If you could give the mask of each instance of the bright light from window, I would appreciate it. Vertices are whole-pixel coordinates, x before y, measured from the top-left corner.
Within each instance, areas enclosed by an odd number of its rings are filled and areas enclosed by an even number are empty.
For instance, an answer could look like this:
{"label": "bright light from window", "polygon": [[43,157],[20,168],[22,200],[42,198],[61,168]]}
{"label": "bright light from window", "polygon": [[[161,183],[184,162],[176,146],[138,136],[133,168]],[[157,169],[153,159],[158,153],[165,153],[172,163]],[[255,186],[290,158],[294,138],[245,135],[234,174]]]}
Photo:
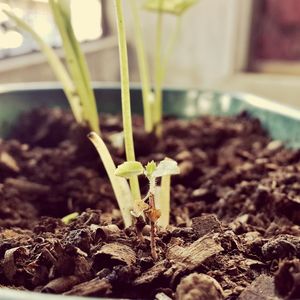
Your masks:
{"label": "bright light from window", "polygon": [[51,39],[50,41],[49,37],[51,34],[53,29],[53,25],[50,23],[49,22],[48,18],[42,15],[36,15],[32,20],[32,25],[36,32],[41,36],[45,38],[47,42],[51,42]]}
{"label": "bright light from window", "polygon": [[0,3],[0,23],[4,22],[8,20],[8,17],[1,11],[4,10],[9,10],[10,8],[8,4],[4,3]]}
{"label": "bright light from window", "polygon": [[17,48],[21,46],[23,42],[23,36],[19,33],[15,31],[7,31],[9,32],[1,33],[0,34],[0,48],[7,49]]}
{"label": "bright light from window", "polygon": [[[14,24],[1,10],[11,10],[31,26],[46,42],[49,46],[57,47],[61,47],[61,40],[56,26],[53,21],[47,0],[30,0],[25,1],[0,0],[0,25],[2,24],[6,26],[0,26],[0,58],[29,53],[39,49],[33,38],[27,33],[21,30],[20,33],[15,29]],[[75,35],[79,42],[89,41],[98,39],[103,35],[102,26],[102,13],[100,0],[70,0],[71,20]]]}
{"label": "bright light from window", "polygon": [[81,42],[83,41],[92,40],[99,38],[102,34],[101,21],[101,5],[99,0],[91,0],[87,1],[77,0],[71,0],[71,13],[73,29],[77,39]]}

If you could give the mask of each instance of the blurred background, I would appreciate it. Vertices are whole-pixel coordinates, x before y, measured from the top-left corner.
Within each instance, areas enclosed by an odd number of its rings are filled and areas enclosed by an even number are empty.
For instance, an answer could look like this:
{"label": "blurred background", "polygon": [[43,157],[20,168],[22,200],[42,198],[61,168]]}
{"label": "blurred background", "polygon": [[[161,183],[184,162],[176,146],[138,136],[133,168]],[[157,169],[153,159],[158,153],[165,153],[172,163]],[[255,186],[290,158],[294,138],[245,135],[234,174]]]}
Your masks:
{"label": "blurred background", "polygon": [[[174,51],[170,57],[165,85],[173,87],[187,87],[248,92],[293,106],[300,107],[300,0],[200,0],[198,4],[192,8],[183,16],[180,34]],[[0,83],[55,81],[55,78],[45,59],[30,36],[14,29],[11,22],[1,13],[1,9],[10,7],[44,37],[55,49],[62,58],[63,54],[60,48],[61,43],[48,8],[47,0],[0,0]],[[94,81],[115,82],[119,80],[119,69],[116,29],[114,17],[113,4],[111,0],[71,0],[72,20],[76,36],[82,43]],[[141,11],[147,54],[151,67],[153,65],[156,15],[152,12]],[[131,80],[138,83],[139,78],[135,52],[132,18],[129,8],[124,0],[124,5],[127,29]],[[165,39],[170,35],[175,25],[175,17],[167,15],[164,19],[164,35]]]}

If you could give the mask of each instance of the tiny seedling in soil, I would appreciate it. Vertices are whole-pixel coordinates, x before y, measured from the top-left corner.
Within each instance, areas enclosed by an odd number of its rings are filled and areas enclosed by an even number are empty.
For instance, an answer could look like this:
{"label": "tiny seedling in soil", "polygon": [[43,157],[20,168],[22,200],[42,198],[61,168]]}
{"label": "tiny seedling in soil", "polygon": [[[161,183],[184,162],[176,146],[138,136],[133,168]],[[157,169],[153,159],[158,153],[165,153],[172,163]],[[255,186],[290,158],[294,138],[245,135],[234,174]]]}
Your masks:
{"label": "tiny seedling in soil", "polygon": [[[173,175],[179,174],[180,171],[176,161],[166,158],[157,165],[154,161],[149,162],[144,168],[140,162],[134,161],[127,161],[117,167],[115,175],[129,179],[133,176],[138,176],[143,174],[148,179],[149,185],[149,190],[144,198],[134,203],[132,214],[135,218],[140,218],[144,213],[150,224],[151,229],[150,233],[151,241],[151,253],[154,260],[157,260],[157,254],[155,238],[156,234],[156,223],[161,217],[163,220],[162,224],[166,225],[169,219],[169,202],[166,206],[161,203],[169,200],[168,192],[170,191],[170,176]],[[165,183],[161,187],[161,192],[159,197],[156,188],[158,178],[165,179]],[[156,206],[158,206],[162,209],[157,209]],[[166,199],[161,197],[166,195]]]}
{"label": "tiny seedling in soil", "polygon": [[78,212],[74,212],[74,213],[69,214],[64,217],[61,219],[63,223],[67,225],[69,224],[79,216],[79,213]]}

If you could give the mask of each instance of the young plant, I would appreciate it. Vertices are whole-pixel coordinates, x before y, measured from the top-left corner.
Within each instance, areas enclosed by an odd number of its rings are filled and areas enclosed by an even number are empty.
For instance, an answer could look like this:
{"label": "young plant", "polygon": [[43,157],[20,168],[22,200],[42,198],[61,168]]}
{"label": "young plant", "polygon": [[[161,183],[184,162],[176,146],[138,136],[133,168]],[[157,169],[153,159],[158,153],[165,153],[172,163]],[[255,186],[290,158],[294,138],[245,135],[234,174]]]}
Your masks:
{"label": "young plant", "polygon": [[115,165],[111,156],[104,142],[95,132],[91,132],[88,137],[95,147],[101,159],[110,180],[114,193],[116,197],[119,208],[121,212],[125,227],[128,227],[132,225],[132,217],[131,212],[133,208],[133,204],[132,195],[128,184],[126,179],[115,176],[116,169]]}
{"label": "young plant", "polygon": [[[172,52],[175,46],[180,30],[181,17],[184,12],[190,7],[197,3],[200,0],[147,0],[144,7],[149,11],[153,11],[157,13],[156,32],[156,38],[155,61],[154,65],[155,67],[155,98],[153,106],[153,113],[152,118],[156,131],[157,135],[160,136],[162,131],[162,123],[161,125],[162,117],[162,87],[166,72],[167,65]],[[162,37],[163,17],[163,13],[168,13],[174,15],[176,18],[176,26],[174,31],[169,40],[168,45],[165,52],[163,54],[162,47]]]}
{"label": "young plant", "polygon": [[154,96],[151,90],[151,87],[149,71],[148,62],[146,58],[145,48],[143,38],[141,26],[141,22],[139,13],[138,9],[137,0],[130,0],[129,2],[131,9],[133,18],[134,26],[134,32],[135,40],[137,55],[138,64],[142,87],[143,108],[144,112],[144,125],[145,131],[149,133],[153,131],[153,125],[152,108],[153,98]]}
{"label": "young plant", "polygon": [[[150,235],[151,254],[154,260],[157,260],[156,240],[155,242],[156,230],[156,224],[160,217],[164,220],[163,225],[169,218],[169,205],[161,205],[165,201],[169,201],[170,197],[166,193],[170,191],[170,180],[168,179],[161,189],[166,189],[160,193],[160,199],[157,199],[157,178],[170,178],[171,175],[179,174],[180,171],[176,161],[166,158],[157,165],[154,161],[149,162],[144,168],[140,162],[134,161],[127,161],[120,165],[118,167],[115,172],[116,175],[131,180],[129,179],[133,176],[145,175],[149,182],[149,190],[144,198],[136,202],[133,208],[132,215],[137,218],[138,218],[144,214],[149,222],[151,230]],[[160,202],[160,209],[156,209],[156,205]],[[167,199],[163,199],[162,196],[166,196]]]}
{"label": "young plant", "polygon": [[75,212],[71,213],[65,216],[61,219],[62,222],[67,225],[69,224],[79,216],[79,213],[78,212]]}
{"label": "young plant", "polygon": [[75,37],[71,23],[70,8],[69,0],[49,0],[50,7],[56,24],[59,30],[63,44],[68,70],[66,69],[55,52],[47,44],[30,26],[11,11],[4,10],[4,13],[16,23],[19,28],[30,33],[40,47],[53,71],[57,78],[62,84],[65,94],[68,100],[75,119],[79,123],[88,125],[90,129],[99,133],[100,133],[98,116],[95,98],[91,84],[90,76],[85,58],[78,42]]}
{"label": "young plant", "polygon": [[[120,62],[121,84],[122,115],[125,145],[125,149],[127,161],[135,161],[135,156],[133,138],[131,113],[130,94],[129,80],[128,61],[126,34],[123,15],[122,0],[114,0],[116,13],[118,36],[119,52]],[[130,186],[134,202],[139,201],[140,197],[140,191],[139,184],[137,176],[131,176],[130,181]]]}

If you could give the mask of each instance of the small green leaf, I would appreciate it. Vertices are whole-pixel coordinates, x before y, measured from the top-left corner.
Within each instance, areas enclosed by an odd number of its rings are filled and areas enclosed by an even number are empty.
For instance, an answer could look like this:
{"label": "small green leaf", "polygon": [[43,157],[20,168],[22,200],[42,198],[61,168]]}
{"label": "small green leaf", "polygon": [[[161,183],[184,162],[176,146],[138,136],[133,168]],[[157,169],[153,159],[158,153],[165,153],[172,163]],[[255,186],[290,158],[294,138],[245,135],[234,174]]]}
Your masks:
{"label": "small green leaf", "polygon": [[157,166],[155,162],[152,160],[150,163],[149,161],[145,167],[145,176],[147,177],[151,177]]}
{"label": "small green leaf", "polygon": [[122,177],[129,178],[143,174],[144,170],[144,169],[141,163],[136,161],[128,161],[118,166],[115,172],[115,175],[118,176]]}
{"label": "small green leaf", "polygon": [[175,175],[180,173],[180,170],[177,164],[177,162],[171,159],[167,158],[163,159],[158,165],[156,169],[152,174],[153,177],[160,177],[168,175]]}
{"label": "small green leaf", "polygon": [[144,8],[148,10],[168,13],[177,15],[181,15],[183,13],[190,7],[196,4],[199,0],[147,0],[144,6]]}
{"label": "small green leaf", "polygon": [[79,213],[78,212],[74,212],[74,213],[69,214],[64,217],[61,219],[63,223],[65,223],[67,225],[72,221],[78,217],[79,215]]}

